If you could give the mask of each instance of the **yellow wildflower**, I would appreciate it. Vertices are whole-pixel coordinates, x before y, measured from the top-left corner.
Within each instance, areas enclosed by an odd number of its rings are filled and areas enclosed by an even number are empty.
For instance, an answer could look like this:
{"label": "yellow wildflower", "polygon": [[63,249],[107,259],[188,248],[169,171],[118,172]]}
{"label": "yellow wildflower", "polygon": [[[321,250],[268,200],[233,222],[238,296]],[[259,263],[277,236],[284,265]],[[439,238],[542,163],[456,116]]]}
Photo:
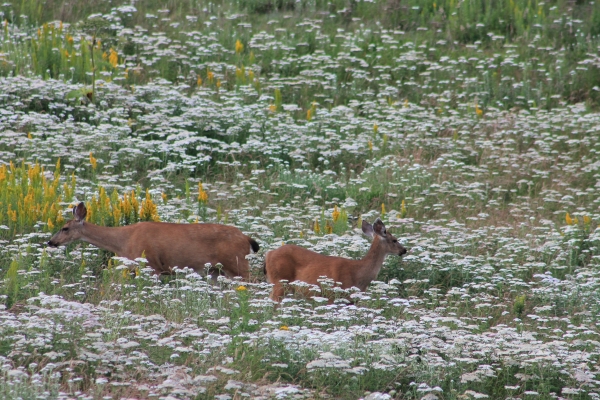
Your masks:
{"label": "yellow wildflower", "polygon": [[338,208],[336,204],[334,207],[334,210],[332,214],[332,218],[335,223],[338,219],[340,215],[340,210],[339,212]]}
{"label": "yellow wildflower", "polygon": [[326,233],[328,234],[332,234],[333,232],[333,227],[328,220],[326,223]]}
{"label": "yellow wildflower", "polygon": [[377,123],[374,123],[373,128],[374,135],[375,134],[379,133],[378,132],[378,127]]}
{"label": "yellow wildflower", "polygon": [[90,164],[91,164],[93,170],[95,170],[97,167],[97,159],[94,157],[92,152],[90,152],[89,155]]}
{"label": "yellow wildflower", "polygon": [[49,217],[48,220],[47,225],[49,230],[53,230],[54,229],[54,225]]}
{"label": "yellow wildflower", "polygon": [[201,77],[199,76],[197,79],[197,85],[198,87],[202,86],[203,81]]}
{"label": "yellow wildflower", "polygon": [[207,192],[203,189],[203,185],[201,181],[198,185],[198,201],[205,203],[208,201],[208,196]]}
{"label": "yellow wildflower", "polygon": [[235,52],[238,54],[242,53],[244,46],[240,40],[238,39],[235,44]]}
{"label": "yellow wildflower", "polygon": [[483,114],[483,110],[479,108],[478,104],[476,104],[475,107],[475,111],[477,115],[477,116],[481,117]]}
{"label": "yellow wildflower", "polygon": [[285,331],[289,330],[289,327],[285,325],[282,325],[280,328],[280,330],[285,330]]}
{"label": "yellow wildflower", "polygon": [[569,214],[570,213],[566,213],[566,215],[565,219],[567,224],[569,225],[573,225],[574,223],[574,221]]}
{"label": "yellow wildflower", "polygon": [[112,47],[110,50],[110,54],[108,58],[109,62],[112,66],[114,68],[116,68],[118,64],[118,54]]}
{"label": "yellow wildflower", "polygon": [[271,113],[275,113],[277,109],[277,106],[274,104],[270,104],[268,108]]}
{"label": "yellow wildflower", "polygon": [[248,289],[245,286],[241,285],[237,287],[236,290],[236,291],[240,292],[245,291]]}
{"label": "yellow wildflower", "polygon": [[405,204],[405,200],[402,200],[401,207],[401,211],[400,209],[401,214],[401,218],[404,218],[407,214],[407,209]]}
{"label": "yellow wildflower", "polygon": [[319,234],[321,232],[319,224],[318,218],[315,218],[314,227],[314,229],[313,229],[316,234]]}
{"label": "yellow wildflower", "polygon": [[148,189],[146,189],[146,194],[145,198],[142,202],[139,213],[140,219],[147,221],[156,221],[154,222],[160,221],[160,217],[158,216],[157,207],[155,203],[153,202]]}
{"label": "yellow wildflower", "polygon": [[311,114],[312,112],[311,111],[313,110],[309,109],[307,111],[307,118],[306,116],[307,121],[310,121],[312,117]]}
{"label": "yellow wildflower", "polygon": [[384,203],[382,203],[381,206],[381,216],[383,217],[386,213],[386,211]]}

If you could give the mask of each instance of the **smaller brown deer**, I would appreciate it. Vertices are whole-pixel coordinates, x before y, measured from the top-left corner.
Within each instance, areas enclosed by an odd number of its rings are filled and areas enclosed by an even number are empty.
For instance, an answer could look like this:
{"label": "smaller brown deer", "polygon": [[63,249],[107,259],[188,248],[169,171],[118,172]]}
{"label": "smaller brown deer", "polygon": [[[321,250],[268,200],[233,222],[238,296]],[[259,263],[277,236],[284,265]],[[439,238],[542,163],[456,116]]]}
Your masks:
{"label": "smaller brown deer", "polygon": [[353,260],[340,257],[326,256],[295,245],[285,245],[275,250],[270,251],[266,254],[264,271],[269,282],[274,284],[271,295],[272,300],[281,301],[284,295],[284,287],[280,280],[287,280],[288,282],[301,281],[311,284],[317,285],[319,277],[325,276],[341,283],[341,289],[347,289],[355,286],[364,292],[370,282],[376,278],[387,254],[396,254],[400,256],[408,252],[394,236],[387,232],[383,222],[378,218],[372,225],[363,220],[362,231],[368,236],[374,237],[369,251],[362,260]]}
{"label": "smaller brown deer", "polygon": [[[83,201],[73,208],[74,219],[66,223],[49,241],[48,245],[54,247],[66,245],[78,239],[132,260],[144,255],[156,274],[170,274],[174,267],[189,267],[200,273],[204,273],[206,263],[210,263],[213,267],[218,263],[223,264],[222,272],[228,277],[240,276],[245,279],[249,279],[249,264],[245,257],[250,251],[258,252],[259,246],[255,240],[245,235],[236,227],[217,224],[186,224],[151,222],[143,222],[121,227],[105,227],[85,222],[87,211]],[[214,278],[219,272],[216,269],[209,271]]]}

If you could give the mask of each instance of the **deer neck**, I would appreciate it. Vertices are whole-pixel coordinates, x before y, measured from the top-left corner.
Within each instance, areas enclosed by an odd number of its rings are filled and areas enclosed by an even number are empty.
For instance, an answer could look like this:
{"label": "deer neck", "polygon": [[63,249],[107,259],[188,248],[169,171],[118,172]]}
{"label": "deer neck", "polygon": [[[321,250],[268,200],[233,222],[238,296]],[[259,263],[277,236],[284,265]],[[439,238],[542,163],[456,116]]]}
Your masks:
{"label": "deer neck", "polygon": [[361,261],[361,267],[359,275],[359,288],[364,292],[369,283],[376,278],[382,266],[387,254],[382,248],[382,242],[379,236],[375,235],[371,247],[365,256]]}
{"label": "deer neck", "polygon": [[120,255],[127,244],[129,236],[123,229],[114,227],[106,227],[84,222],[81,240],[103,249],[114,253]]}

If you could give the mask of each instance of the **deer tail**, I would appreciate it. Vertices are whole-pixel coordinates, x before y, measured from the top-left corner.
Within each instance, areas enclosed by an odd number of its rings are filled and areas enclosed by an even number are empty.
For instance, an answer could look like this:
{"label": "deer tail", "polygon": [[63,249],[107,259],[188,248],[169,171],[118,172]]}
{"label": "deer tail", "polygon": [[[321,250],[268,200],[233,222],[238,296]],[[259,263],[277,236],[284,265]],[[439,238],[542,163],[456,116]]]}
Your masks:
{"label": "deer tail", "polygon": [[249,239],[250,245],[254,253],[258,252],[258,251],[260,247],[259,245],[254,239],[250,238]]}

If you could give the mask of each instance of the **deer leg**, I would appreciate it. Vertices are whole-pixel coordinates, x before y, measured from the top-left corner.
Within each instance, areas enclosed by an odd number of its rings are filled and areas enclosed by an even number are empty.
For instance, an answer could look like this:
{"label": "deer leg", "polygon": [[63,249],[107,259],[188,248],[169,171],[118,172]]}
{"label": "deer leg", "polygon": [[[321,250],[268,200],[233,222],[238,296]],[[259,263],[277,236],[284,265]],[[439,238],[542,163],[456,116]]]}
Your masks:
{"label": "deer leg", "polygon": [[280,302],[283,298],[285,294],[284,286],[279,282],[278,282],[276,283],[275,283],[272,289],[271,295],[271,299],[277,302]]}

